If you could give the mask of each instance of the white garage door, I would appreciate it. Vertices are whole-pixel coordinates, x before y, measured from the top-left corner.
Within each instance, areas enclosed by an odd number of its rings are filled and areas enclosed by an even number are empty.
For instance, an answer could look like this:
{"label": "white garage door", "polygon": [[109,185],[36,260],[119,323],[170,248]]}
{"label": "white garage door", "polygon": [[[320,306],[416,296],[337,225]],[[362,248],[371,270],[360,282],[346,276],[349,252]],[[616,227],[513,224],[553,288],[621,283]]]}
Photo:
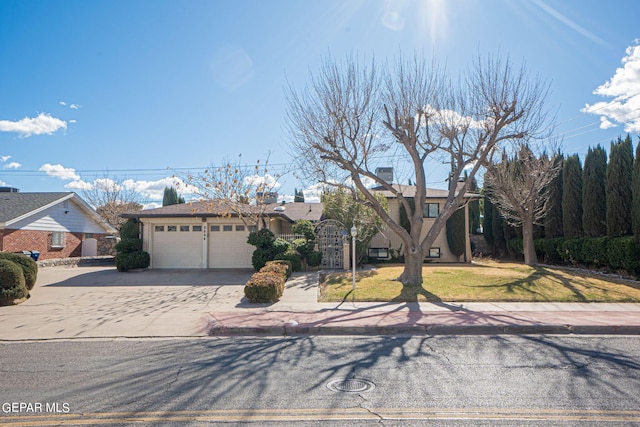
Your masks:
{"label": "white garage door", "polygon": [[153,243],[152,256],[153,268],[202,268],[202,225],[194,225],[166,224],[164,225],[155,225],[153,229]]}
{"label": "white garage door", "polygon": [[255,247],[247,243],[247,239],[249,232],[246,226],[241,224],[209,224],[209,246],[208,250],[209,262],[209,268],[252,268],[251,257]]}

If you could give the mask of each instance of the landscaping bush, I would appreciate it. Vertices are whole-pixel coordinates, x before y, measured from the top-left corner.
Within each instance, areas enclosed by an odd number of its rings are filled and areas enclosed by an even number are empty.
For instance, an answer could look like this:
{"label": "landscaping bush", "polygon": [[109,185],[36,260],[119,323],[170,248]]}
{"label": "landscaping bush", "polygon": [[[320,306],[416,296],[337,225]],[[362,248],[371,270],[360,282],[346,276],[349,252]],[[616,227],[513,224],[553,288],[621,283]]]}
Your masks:
{"label": "landscaping bush", "polygon": [[275,272],[261,272],[253,274],[247,283],[244,289],[245,295],[251,303],[258,303],[275,302],[279,300],[283,293],[285,280],[282,274]]}
{"label": "landscaping bush", "polygon": [[293,271],[292,263],[290,261],[286,260],[275,260],[271,261],[267,261],[266,266],[272,265],[270,264],[282,265],[286,267],[285,274],[285,279],[288,279],[291,275]]}
{"label": "landscaping bush", "polygon": [[523,247],[523,239],[521,238],[513,238],[515,239],[510,239],[507,243],[507,248],[510,254],[515,257],[520,257],[524,256]]}
{"label": "landscaping bush", "polygon": [[559,246],[560,246],[564,239],[562,238],[554,238],[550,239],[545,239],[544,244],[544,256],[545,262],[552,263],[559,263],[563,260],[560,255],[560,250]]}
{"label": "landscaping bush", "polygon": [[310,267],[316,267],[320,266],[322,259],[322,252],[318,251],[312,251],[309,255],[307,259],[307,262]]}
{"label": "landscaping bush", "polygon": [[118,253],[130,253],[142,250],[142,240],[138,238],[124,238],[114,246]]}
{"label": "landscaping bush", "polygon": [[150,263],[150,257],[148,253],[143,251],[134,251],[136,252],[122,253],[118,253],[115,258],[116,267],[118,271],[123,272],[136,269],[141,269],[149,267]]}
{"label": "landscaping bush", "polygon": [[25,281],[23,270],[18,264],[7,259],[0,259],[0,305],[12,304],[13,300],[23,298],[27,296],[28,292]]}
{"label": "landscaping bush", "polygon": [[634,272],[638,273],[640,265],[639,258],[639,253],[636,241],[633,236],[625,236],[623,237],[609,239],[607,245],[607,252],[608,266],[613,269],[623,269],[630,272]]}
{"label": "landscaping bush", "polygon": [[562,260],[566,263],[577,264],[584,263],[584,253],[583,249],[584,239],[582,238],[574,238],[570,239],[564,239],[560,245],[558,251]]}
{"label": "landscaping bush", "polygon": [[255,270],[258,271],[267,264],[266,262],[273,260],[276,256],[285,252],[290,249],[290,243],[285,240],[280,238],[276,238],[274,234],[269,230],[265,228],[249,234],[247,243],[257,247],[252,255],[252,264]]}
{"label": "landscaping bush", "polygon": [[17,264],[21,267],[24,277],[25,281],[25,285],[28,290],[33,289],[37,278],[38,268],[37,264],[31,257],[20,254],[1,252],[0,255],[0,259],[5,259],[13,262]]}
{"label": "landscaping bush", "polygon": [[136,239],[140,237],[139,234],[139,226],[137,220],[133,219],[130,219],[122,225],[120,229],[120,238],[124,240],[132,238]]}
{"label": "landscaping bush", "polygon": [[302,270],[302,266],[301,257],[299,253],[295,249],[291,248],[285,252],[277,255],[274,259],[277,260],[286,260],[291,262],[293,272],[298,272]]}
{"label": "landscaping bush", "polygon": [[608,257],[607,248],[609,239],[606,237],[600,237],[598,238],[585,238],[583,244],[583,259],[586,264],[592,265],[600,267],[608,265]]}

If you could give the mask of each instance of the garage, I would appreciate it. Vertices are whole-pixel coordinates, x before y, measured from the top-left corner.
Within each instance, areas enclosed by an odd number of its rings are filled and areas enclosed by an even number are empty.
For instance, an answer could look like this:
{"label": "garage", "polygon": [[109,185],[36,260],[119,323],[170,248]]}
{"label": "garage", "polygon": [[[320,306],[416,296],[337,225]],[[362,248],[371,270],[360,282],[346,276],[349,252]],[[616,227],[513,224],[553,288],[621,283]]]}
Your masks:
{"label": "garage", "polygon": [[242,223],[217,223],[215,224],[209,224],[209,235],[208,264],[209,268],[252,268],[251,259],[255,247],[247,243],[247,239],[249,234],[248,228]]}
{"label": "garage", "polygon": [[152,247],[151,251],[153,268],[202,268],[203,225],[177,224],[155,224],[152,228]]}

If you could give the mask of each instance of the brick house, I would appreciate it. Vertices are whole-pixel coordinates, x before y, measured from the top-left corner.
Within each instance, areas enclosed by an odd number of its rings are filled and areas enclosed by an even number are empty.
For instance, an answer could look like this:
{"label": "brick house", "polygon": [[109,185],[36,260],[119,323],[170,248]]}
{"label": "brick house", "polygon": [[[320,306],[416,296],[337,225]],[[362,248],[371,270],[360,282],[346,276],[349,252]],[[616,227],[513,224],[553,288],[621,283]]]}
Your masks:
{"label": "brick house", "polygon": [[0,252],[39,251],[41,260],[46,259],[103,255],[98,248],[106,246],[100,243],[113,239],[116,230],[111,226],[89,205],[76,194],[72,192],[54,192],[22,193],[10,188],[0,188]]}

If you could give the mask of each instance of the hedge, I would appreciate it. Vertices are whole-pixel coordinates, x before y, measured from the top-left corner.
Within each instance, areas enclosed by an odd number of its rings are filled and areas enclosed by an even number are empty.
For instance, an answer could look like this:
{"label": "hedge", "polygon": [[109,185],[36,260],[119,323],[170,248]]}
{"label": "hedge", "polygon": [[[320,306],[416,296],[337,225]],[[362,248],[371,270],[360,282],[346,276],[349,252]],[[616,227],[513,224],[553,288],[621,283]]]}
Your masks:
{"label": "hedge", "polygon": [[275,272],[283,275],[286,281],[290,277],[292,273],[292,269],[291,262],[283,260],[275,260],[273,261],[268,261],[264,267],[259,271],[264,272]]}
{"label": "hedge", "polygon": [[143,251],[135,251],[137,252],[122,253],[118,253],[115,258],[116,267],[118,271],[123,272],[136,269],[141,269],[149,267],[150,263],[150,257],[148,253]]}
{"label": "hedge", "polygon": [[553,264],[578,264],[597,267],[609,268],[615,270],[625,270],[631,273],[640,274],[640,249],[633,235],[613,238],[607,237],[566,239],[562,238],[548,239],[539,239],[535,241],[536,250],[539,257],[543,258],[545,262]]}
{"label": "hedge", "polygon": [[21,267],[24,277],[27,290],[33,289],[37,279],[38,268],[37,264],[31,257],[20,254],[4,252],[0,252],[0,259],[5,259],[13,262],[17,264]]}
{"label": "hedge", "polygon": [[0,259],[0,305],[12,304],[14,300],[26,297],[28,295],[28,291],[25,282],[23,270],[19,265],[14,262],[7,259]]}
{"label": "hedge", "polygon": [[283,293],[285,280],[284,275],[280,273],[271,271],[261,271],[253,274],[245,286],[244,291],[246,298],[252,303],[260,303],[275,302],[279,300]]}

